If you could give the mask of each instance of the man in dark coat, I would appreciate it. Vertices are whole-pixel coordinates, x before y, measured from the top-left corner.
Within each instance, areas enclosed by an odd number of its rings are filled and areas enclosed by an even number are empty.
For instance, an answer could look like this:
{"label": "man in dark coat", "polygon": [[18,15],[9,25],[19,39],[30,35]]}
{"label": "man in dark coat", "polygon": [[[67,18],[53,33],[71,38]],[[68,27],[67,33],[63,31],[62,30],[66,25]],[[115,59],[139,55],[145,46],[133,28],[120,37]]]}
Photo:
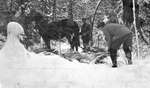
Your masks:
{"label": "man in dark coat", "polygon": [[112,64],[112,67],[117,67],[117,51],[120,47],[122,43],[123,45],[123,49],[125,53],[128,60],[128,64],[132,64],[131,52],[132,50],[132,32],[124,25],[122,25],[114,23],[106,24],[105,26],[105,23],[101,23],[101,24],[99,23],[97,27],[99,28],[100,26],[102,27],[101,31],[102,30],[105,36],[106,41],[108,46],[108,51],[109,51],[113,66]]}
{"label": "man in dark coat", "polygon": [[92,26],[88,23],[87,18],[82,18],[83,26],[82,24],[81,31],[81,36],[83,43],[84,51],[88,49],[89,49],[89,45],[90,41],[92,38]]}

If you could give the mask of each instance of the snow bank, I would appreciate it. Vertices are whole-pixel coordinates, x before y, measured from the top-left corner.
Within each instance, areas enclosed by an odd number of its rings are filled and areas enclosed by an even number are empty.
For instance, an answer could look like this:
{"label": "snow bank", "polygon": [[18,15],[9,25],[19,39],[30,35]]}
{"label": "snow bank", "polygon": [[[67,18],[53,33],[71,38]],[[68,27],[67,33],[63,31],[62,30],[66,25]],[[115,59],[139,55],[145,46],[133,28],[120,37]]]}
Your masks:
{"label": "snow bank", "polygon": [[[138,65],[139,61],[138,61],[132,65],[128,65],[122,66],[118,68],[111,68],[111,65],[99,64],[100,65],[88,64],[83,64],[75,62],[70,62],[61,57],[56,55],[52,55],[46,56],[42,54],[38,54],[32,53],[27,51],[24,47],[19,41],[19,37],[15,37],[21,34],[23,32],[17,27],[19,29],[15,31],[19,33],[17,35],[16,33],[8,35],[6,44],[0,52],[0,83],[2,87],[3,88],[144,88],[149,88],[150,78],[150,69],[149,71],[150,65],[150,60],[146,59],[142,61]],[[18,24],[14,24],[14,26],[19,26]],[[17,31],[19,30],[20,32]]]}

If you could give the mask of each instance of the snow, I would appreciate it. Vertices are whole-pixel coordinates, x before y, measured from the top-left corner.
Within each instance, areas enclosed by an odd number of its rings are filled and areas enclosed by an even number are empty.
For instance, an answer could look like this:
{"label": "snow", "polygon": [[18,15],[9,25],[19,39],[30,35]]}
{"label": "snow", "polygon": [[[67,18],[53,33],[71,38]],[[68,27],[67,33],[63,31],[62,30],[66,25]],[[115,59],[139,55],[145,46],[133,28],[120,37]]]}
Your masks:
{"label": "snow", "polygon": [[[9,23],[14,25],[9,29],[13,32],[8,33],[7,41],[6,42],[4,46],[0,52],[0,87],[3,88],[111,88],[149,88],[150,78],[150,59],[149,61],[150,56],[147,56],[144,60],[140,60],[134,59],[134,64],[132,65],[121,65],[120,67],[116,68],[111,68],[111,64],[98,64],[100,65],[92,64],[85,64],[77,62],[70,62],[67,60],[57,55],[51,54],[53,55],[47,55],[47,56],[41,53],[40,54],[36,54],[32,52],[28,52],[24,47],[19,41],[20,36],[19,38],[18,36],[24,31],[19,30],[22,28],[15,28],[18,30],[12,31],[14,26],[20,26],[19,24]],[[8,26],[7,31],[9,28]],[[18,33],[14,32],[17,31]]]}

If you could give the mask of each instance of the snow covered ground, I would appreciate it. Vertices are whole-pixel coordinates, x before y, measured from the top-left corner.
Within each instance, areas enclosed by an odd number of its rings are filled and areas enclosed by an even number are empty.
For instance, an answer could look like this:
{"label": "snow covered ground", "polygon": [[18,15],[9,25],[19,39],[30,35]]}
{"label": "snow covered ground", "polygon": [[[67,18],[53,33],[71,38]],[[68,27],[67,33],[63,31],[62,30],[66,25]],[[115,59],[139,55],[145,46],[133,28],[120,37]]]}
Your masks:
{"label": "snow covered ground", "polygon": [[[24,47],[19,41],[18,36],[21,33],[20,28],[18,29],[13,31],[8,35],[7,40],[4,46],[0,52],[0,87],[3,88],[150,88],[150,59],[149,61],[150,56],[147,56],[145,59],[141,60],[137,60],[135,57],[133,61],[133,65],[121,65],[120,67],[116,68],[111,68],[111,64],[87,64],[76,62],[70,62],[67,60],[57,55],[52,55],[36,54],[32,52],[28,52]],[[20,31],[17,35],[14,31],[19,31],[18,30]]]}
{"label": "snow covered ground", "polygon": [[17,87],[24,88],[53,88],[103,88],[144,88],[149,88],[150,78],[150,62],[148,59],[142,60],[141,61],[137,60],[134,64],[129,66],[125,65],[118,68],[111,68],[111,65],[101,64],[97,65],[91,64],[83,64],[76,62],[70,62],[67,60],[56,55],[46,56],[41,54],[37,55],[33,53],[30,53],[30,54],[22,64],[14,63],[16,62],[12,60],[8,61],[6,66],[1,69],[1,80],[2,88],[19,88]]}

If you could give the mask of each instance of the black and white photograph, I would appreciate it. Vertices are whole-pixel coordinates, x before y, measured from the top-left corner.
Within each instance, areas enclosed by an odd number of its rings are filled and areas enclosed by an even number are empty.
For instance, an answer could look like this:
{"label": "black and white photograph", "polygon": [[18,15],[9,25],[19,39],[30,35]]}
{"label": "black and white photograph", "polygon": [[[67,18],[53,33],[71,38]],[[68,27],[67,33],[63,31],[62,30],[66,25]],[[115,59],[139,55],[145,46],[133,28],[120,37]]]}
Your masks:
{"label": "black and white photograph", "polygon": [[150,0],[0,0],[0,88],[150,88]]}

